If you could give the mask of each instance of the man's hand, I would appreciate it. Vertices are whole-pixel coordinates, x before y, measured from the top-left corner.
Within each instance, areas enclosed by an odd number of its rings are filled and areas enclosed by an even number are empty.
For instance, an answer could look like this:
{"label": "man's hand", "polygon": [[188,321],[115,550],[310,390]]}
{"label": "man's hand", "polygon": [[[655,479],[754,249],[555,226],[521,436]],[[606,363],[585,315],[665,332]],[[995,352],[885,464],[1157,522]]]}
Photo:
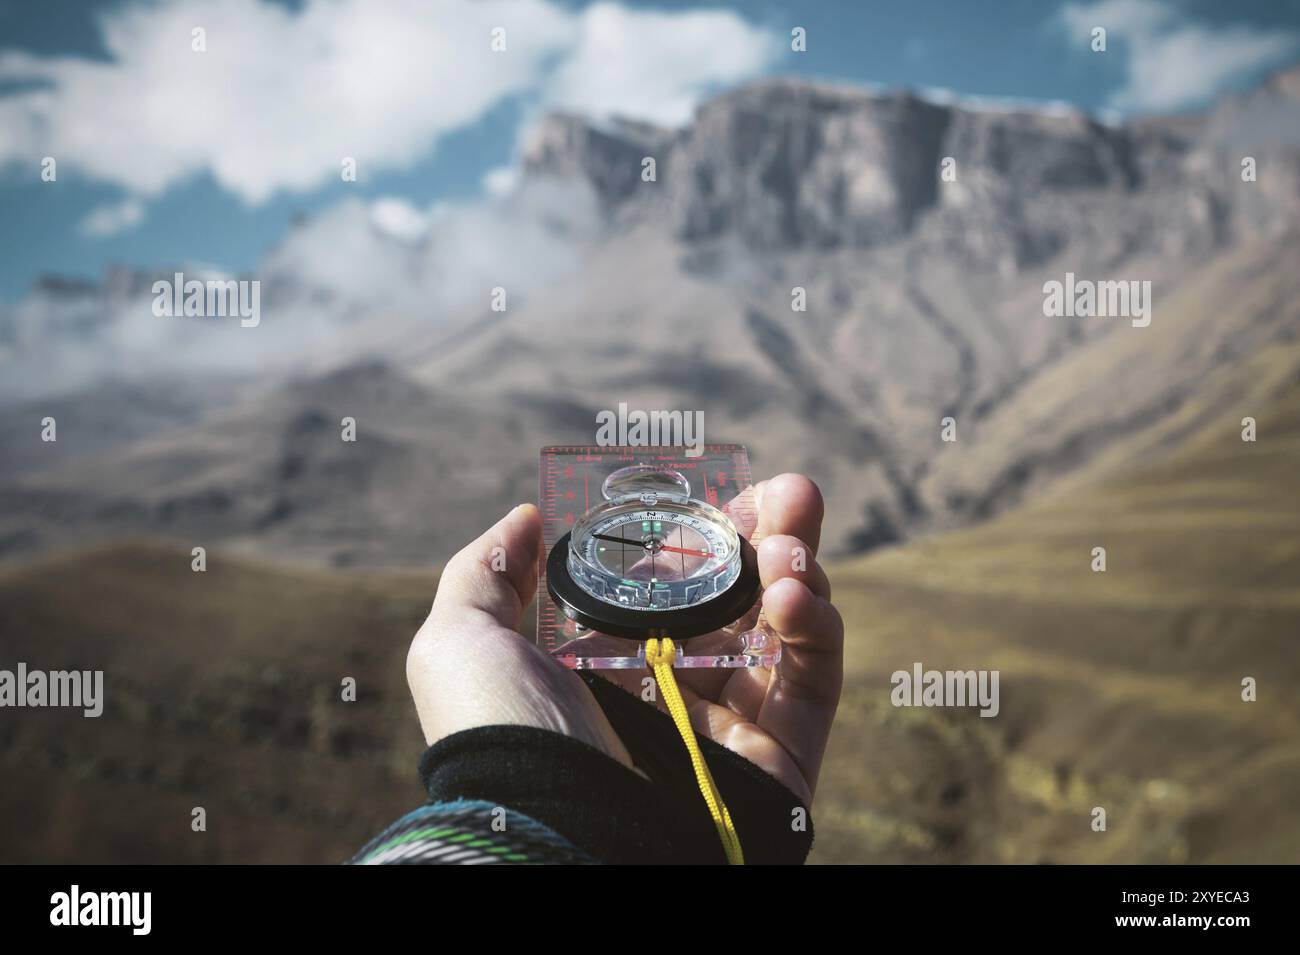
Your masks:
{"label": "man's hand", "polygon": [[[531,726],[563,733],[594,746],[631,767],[628,753],[582,680],[518,633],[521,615],[535,594],[541,547],[541,520],[535,506],[520,505],[454,557],[445,568],[431,612],[414,639],[408,656],[407,674],[425,737],[430,744],[457,731],[501,723]],[[843,623],[830,601],[829,582],[815,560],[823,511],[820,491],[801,475],[785,474],[754,486],[758,524],[739,528],[757,546],[766,624],[782,641],[782,660],[774,669],[682,670],[677,674],[695,730],[763,768],[810,805],[842,683]],[[639,690],[647,670],[610,673],[606,675]]]}

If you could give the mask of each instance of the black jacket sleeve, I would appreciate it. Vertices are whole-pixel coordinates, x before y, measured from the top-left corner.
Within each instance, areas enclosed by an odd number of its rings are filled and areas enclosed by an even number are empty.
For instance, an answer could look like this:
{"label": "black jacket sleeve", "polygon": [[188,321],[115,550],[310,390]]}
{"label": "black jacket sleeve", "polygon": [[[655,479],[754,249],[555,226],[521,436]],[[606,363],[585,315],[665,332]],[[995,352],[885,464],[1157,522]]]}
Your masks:
{"label": "black jacket sleeve", "polygon": [[[468,801],[501,807],[507,820],[512,812],[537,823],[595,861],[608,863],[687,864],[726,862],[722,846],[696,782],[688,754],[671,718],[606,680],[587,672],[582,675],[644,777],[589,745],[560,734],[528,727],[497,724],[453,734],[429,748],[420,762],[421,778],[434,805]],[[703,752],[738,831],[747,863],[803,863],[813,839],[810,811],[792,792],[752,763],[710,740],[700,739]]]}

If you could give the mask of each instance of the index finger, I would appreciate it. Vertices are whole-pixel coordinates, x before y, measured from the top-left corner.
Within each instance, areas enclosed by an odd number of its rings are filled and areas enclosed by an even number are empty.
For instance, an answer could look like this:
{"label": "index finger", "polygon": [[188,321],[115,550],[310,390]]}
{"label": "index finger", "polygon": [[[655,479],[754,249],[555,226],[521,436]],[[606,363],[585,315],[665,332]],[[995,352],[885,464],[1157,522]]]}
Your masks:
{"label": "index finger", "polygon": [[789,535],[805,543],[815,557],[819,545],[824,506],[821,492],[815,483],[803,475],[792,473],[785,473],[766,481],[758,502],[758,523],[751,542],[757,547],[765,537],[777,535]]}

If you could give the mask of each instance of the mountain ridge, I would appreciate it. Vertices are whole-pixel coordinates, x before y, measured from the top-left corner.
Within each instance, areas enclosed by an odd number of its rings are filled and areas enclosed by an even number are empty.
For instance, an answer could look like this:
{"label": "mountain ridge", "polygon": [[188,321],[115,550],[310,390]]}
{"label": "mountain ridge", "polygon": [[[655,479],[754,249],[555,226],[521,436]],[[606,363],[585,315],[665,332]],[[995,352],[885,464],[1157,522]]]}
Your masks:
{"label": "mountain ridge", "polygon": [[[170,324],[160,357],[175,343],[198,355],[246,348],[250,361],[206,373],[171,370],[166,400],[150,389],[89,387],[59,400],[62,445],[43,445],[37,424],[53,405],[47,398],[0,408],[0,446],[17,465],[0,476],[0,560],[13,561],[118,535],[150,534],[344,566],[436,563],[514,503],[534,497],[536,447],[591,441],[597,411],[619,406],[704,410],[709,438],[749,444],[758,475],[801,469],[820,483],[828,502],[827,548],[842,555],[984,520],[1073,478],[1166,449],[1205,426],[1203,382],[1300,330],[1295,257],[1300,213],[1300,148],[1258,117],[1300,116],[1300,69],[1291,68],[1252,93],[1225,98],[1198,117],[1148,118],[1113,128],[1075,111],[977,112],[903,93],[877,94],[776,79],[712,99],[683,130],[564,117],[544,120],[521,152],[520,205],[503,207],[501,237],[520,208],[536,214],[537,239],[499,254],[529,257],[546,244],[562,250],[551,273],[510,289],[507,311],[491,311],[486,278],[477,304],[419,307],[397,289],[359,312],[350,293],[280,279],[255,334]],[[1133,328],[1121,317],[1050,318],[1043,313],[1043,284],[1069,272],[1088,279],[1150,281],[1155,301],[1151,328]],[[380,234],[376,252],[393,274],[436,275],[459,232],[434,227],[427,238],[405,242]],[[42,367],[37,309],[19,327],[0,314],[0,340],[30,369]],[[77,299],[61,327],[80,335],[104,318],[94,292],[78,284],[44,291]],[[374,223],[357,209],[340,220],[350,234],[368,234]],[[77,433],[94,417],[152,424]],[[1242,180],[1240,155],[1249,148],[1260,165],[1257,181]],[[658,150],[658,180],[641,181],[644,150]],[[356,418],[360,441],[342,445],[338,422]],[[163,372],[138,358],[138,377],[158,388]],[[114,302],[140,280],[114,277]],[[571,200],[593,194],[597,222]],[[950,182],[936,160],[951,152],[957,162]],[[956,441],[941,440],[944,419],[955,421]],[[133,311],[131,327],[161,320]],[[808,309],[791,309],[800,288]]]}

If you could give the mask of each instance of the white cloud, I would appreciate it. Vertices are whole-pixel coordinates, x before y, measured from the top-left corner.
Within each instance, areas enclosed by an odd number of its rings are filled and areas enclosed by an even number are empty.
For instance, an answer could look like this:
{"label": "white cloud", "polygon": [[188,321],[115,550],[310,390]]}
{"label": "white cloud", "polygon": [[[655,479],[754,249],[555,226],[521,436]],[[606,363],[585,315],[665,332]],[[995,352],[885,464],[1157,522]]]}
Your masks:
{"label": "white cloud", "polygon": [[495,167],[487,171],[483,176],[481,182],[484,191],[488,196],[499,197],[506,196],[517,187],[520,177],[518,167],[508,165]]}
{"label": "white cloud", "polygon": [[1281,62],[1297,47],[1295,34],[1263,34],[1247,28],[1214,31],[1196,27],[1185,27],[1135,50],[1130,57],[1128,84],[1113,97],[1113,105],[1120,109],[1145,110],[1171,109],[1201,103],[1231,83],[1264,66]]}
{"label": "white cloud", "polygon": [[702,94],[711,88],[732,84],[761,72],[773,64],[784,48],[782,42],[774,35],[752,26],[729,12],[701,11],[682,14],[631,10],[613,3],[600,3],[587,8],[581,16],[577,43],[549,82],[548,103],[601,117],[620,115],[673,126],[688,122]]}
{"label": "white cloud", "polygon": [[260,281],[261,323],[254,329],[220,319],[159,318],[151,311],[153,271],[135,273],[120,268],[101,287],[68,291],[37,287],[14,306],[0,305],[0,404],[89,387],[108,378],[148,381],[164,368],[179,376],[212,372],[272,374],[328,367],[367,354],[394,357],[408,355],[412,342],[426,340],[430,324],[486,313],[492,287],[507,287],[511,309],[552,284],[569,280],[580,268],[601,221],[598,201],[588,186],[578,182],[553,182],[533,177],[505,196],[417,207],[396,199],[347,199],[294,226],[248,275],[229,276],[196,262],[176,262],[187,278],[251,278]]}
{"label": "white cloud", "polygon": [[[153,198],[177,183],[205,172],[248,203],[261,203],[278,191],[312,189],[338,176],[344,156],[355,158],[362,179],[376,170],[406,167],[430,153],[444,134],[473,123],[509,97],[530,96],[547,105],[679,122],[708,87],[745,78],[771,62],[772,38],[726,12],[636,13],[605,3],[576,14],[555,0],[438,0],[385,0],[307,0],[297,13],[256,0],[174,0],[115,8],[101,17],[109,61],[0,53],[0,81],[19,85],[19,91],[0,97],[0,162],[37,162],[47,154],[92,179],[119,185],[134,197]],[[491,30],[506,28],[506,51],[491,50]],[[191,50],[191,30],[205,30],[206,53]]]}
{"label": "white cloud", "polygon": [[1160,0],[1100,0],[1094,4],[1069,3],[1061,10],[1060,17],[1071,34],[1085,41],[1090,39],[1090,32],[1094,27],[1103,26],[1108,32],[1113,31],[1134,35],[1148,35],[1167,26],[1176,19],[1176,12]]}
{"label": "white cloud", "polygon": [[411,243],[420,241],[428,232],[429,224],[427,216],[404,200],[396,198],[380,198],[371,205],[371,220],[375,227],[385,234],[404,242]]}
{"label": "white cloud", "polygon": [[[393,228],[411,230],[415,222],[426,220],[426,214],[401,202],[402,210],[388,199],[370,203],[354,197],[334,204],[292,230],[270,251],[256,273],[267,280],[268,288],[281,283],[324,301],[340,302],[346,310],[368,305],[388,305],[400,291],[415,286],[419,253],[403,235],[395,235]],[[268,319],[274,318],[269,302]]]}
{"label": "white cloud", "polygon": [[129,198],[117,203],[98,206],[85,216],[78,225],[79,231],[84,235],[95,238],[108,237],[134,227],[143,221],[145,215],[144,204],[135,198]]}
{"label": "white cloud", "polygon": [[1126,58],[1127,77],[1124,85],[1110,96],[1109,106],[1130,112],[1173,110],[1202,104],[1229,85],[1257,70],[1281,63],[1300,47],[1300,33],[1281,31],[1266,32],[1249,26],[1209,27],[1187,21],[1182,12],[1163,0],[1104,0],[1091,4],[1069,4],[1061,11],[1060,22],[1083,50],[1094,27],[1105,27],[1109,52],[1121,47]]}
{"label": "white cloud", "polygon": [[332,205],[290,231],[255,270],[268,289],[263,308],[267,328],[285,313],[277,310],[275,289],[288,289],[284,301],[326,303],[344,324],[367,315],[385,313],[387,321],[395,322],[394,313],[404,311],[430,316],[487,304],[487,291],[497,285],[508,287],[513,298],[576,270],[584,250],[601,219],[596,198],[586,184],[533,178],[506,195],[418,207],[397,199],[349,199]]}
{"label": "white cloud", "polygon": [[[254,0],[210,4],[201,0],[178,0],[156,5],[130,5],[103,16],[103,32],[111,61],[0,55],[0,80],[40,80],[50,86],[0,99],[0,128],[16,130],[14,144],[1,158],[27,158],[44,153],[139,195],[155,196],[181,179],[207,171],[224,187],[250,202],[261,202],[280,189],[308,189],[338,175],[343,157],[354,157],[363,175],[374,168],[402,166],[427,153],[440,135],[474,120],[503,98],[533,85],[544,61],[569,40],[569,16],[545,0],[509,0],[492,4],[445,0],[434,17],[423,0],[308,2],[298,14]],[[507,24],[514,40],[507,55],[489,49],[490,28]],[[191,31],[198,26],[206,31],[206,53],[191,50]]]}

